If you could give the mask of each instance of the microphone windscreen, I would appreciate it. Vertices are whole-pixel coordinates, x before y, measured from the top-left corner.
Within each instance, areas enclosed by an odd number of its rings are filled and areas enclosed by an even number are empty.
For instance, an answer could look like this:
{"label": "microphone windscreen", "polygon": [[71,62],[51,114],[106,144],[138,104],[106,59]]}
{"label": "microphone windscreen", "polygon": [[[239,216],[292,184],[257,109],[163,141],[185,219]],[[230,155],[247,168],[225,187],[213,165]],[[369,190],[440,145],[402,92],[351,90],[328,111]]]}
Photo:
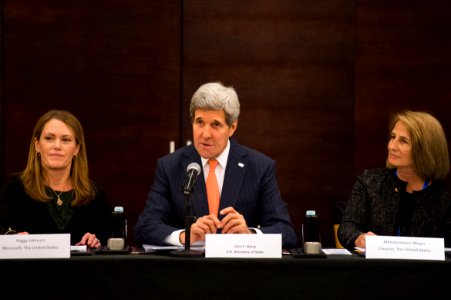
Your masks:
{"label": "microphone windscreen", "polygon": [[195,162],[191,163],[187,166],[187,172],[189,172],[191,170],[196,170],[199,175],[201,168],[199,164]]}

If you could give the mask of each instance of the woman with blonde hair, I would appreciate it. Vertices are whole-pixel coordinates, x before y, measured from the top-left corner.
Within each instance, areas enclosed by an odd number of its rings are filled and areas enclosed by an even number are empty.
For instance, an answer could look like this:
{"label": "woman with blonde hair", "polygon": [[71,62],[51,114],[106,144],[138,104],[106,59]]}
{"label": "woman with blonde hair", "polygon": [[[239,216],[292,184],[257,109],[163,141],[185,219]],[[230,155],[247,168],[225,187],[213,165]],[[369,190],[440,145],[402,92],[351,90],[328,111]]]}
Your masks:
{"label": "woman with blonde hair", "polygon": [[443,129],[439,121],[429,113],[417,111],[404,111],[393,115],[389,128],[390,135],[387,147],[388,151],[386,162],[386,168],[366,170],[359,176],[353,188],[338,230],[338,236],[341,244],[350,250],[356,247],[365,247],[365,236],[372,235],[426,237],[444,237],[446,247],[451,247],[451,197],[443,182],[447,175],[450,167],[447,140]]}
{"label": "woman with blonde hair", "polygon": [[34,129],[30,144],[27,166],[24,171],[11,176],[0,191],[0,229],[5,233],[39,234],[56,233],[71,233],[71,244],[80,245],[86,245],[92,248],[99,248],[107,239],[110,216],[110,209],[104,192],[100,185],[90,179],[83,128],[77,118],[69,112],[64,110],[51,110],[40,117]]}

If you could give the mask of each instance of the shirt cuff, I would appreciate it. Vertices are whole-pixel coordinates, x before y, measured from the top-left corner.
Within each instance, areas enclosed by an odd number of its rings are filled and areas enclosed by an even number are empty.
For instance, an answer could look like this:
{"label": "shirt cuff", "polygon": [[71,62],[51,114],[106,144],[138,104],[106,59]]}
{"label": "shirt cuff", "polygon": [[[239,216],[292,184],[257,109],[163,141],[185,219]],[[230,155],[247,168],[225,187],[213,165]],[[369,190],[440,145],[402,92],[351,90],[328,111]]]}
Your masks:
{"label": "shirt cuff", "polygon": [[251,229],[255,231],[255,234],[263,234],[263,233],[260,229],[251,227],[248,228]]}
{"label": "shirt cuff", "polygon": [[167,244],[177,246],[184,246],[180,243],[180,239],[179,237],[181,232],[185,230],[182,229],[181,230],[177,230],[173,232],[168,236],[165,238],[164,242]]}
{"label": "shirt cuff", "polygon": [[[180,243],[180,239],[179,237],[181,232],[185,230],[181,229],[173,232],[168,236],[165,238],[164,242],[169,245],[178,246],[184,246]],[[249,229],[250,229],[254,230],[256,234],[263,234],[261,230],[257,228],[250,227]],[[204,244],[201,242],[197,243],[193,243],[196,245]]]}

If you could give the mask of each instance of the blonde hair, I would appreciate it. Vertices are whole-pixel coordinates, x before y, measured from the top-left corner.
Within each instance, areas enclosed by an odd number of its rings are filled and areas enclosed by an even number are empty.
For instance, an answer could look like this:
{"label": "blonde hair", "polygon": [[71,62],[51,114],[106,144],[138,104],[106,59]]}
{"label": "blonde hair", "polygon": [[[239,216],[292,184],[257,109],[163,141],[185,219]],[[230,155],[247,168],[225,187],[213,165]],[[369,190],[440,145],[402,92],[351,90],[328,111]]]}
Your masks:
{"label": "blonde hair", "polygon": [[82,125],[74,115],[67,111],[63,110],[51,110],[41,116],[36,124],[32,135],[29,149],[28,160],[25,170],[21,172],[20,177],[27,194],[34,199],[43,202],[48,202],[52,198],[45,192],[48,185],[46,179],[46,175],[41,163],[41,158],[38,154],[35,148],[35,141],[40,139],[44,127],[50,120],[55,119],[60,120],[73,130],[76,143],[79,147],[78,155],[73,158],[70,172],[72,185],[74,190],[74,198],[71,204],[73,206],[78,206],[89,202],[95,195],[95,190],[89,178],[89,174],[86,150],[84,135]]}
{"label": "blonde hair", "polygon": [[[406,127],[411,137],[412,147],[412,154],[413,164],[415,171],[418,175],[431,180],[438,179],[444,179],[447,175],[449,171],[449,157],[447,140],[443,129],[439,121],[433,116],[426,112],[406,110],[396,114],[391,119],[389,129],[389,135],[398,121],[402,122]],[[387,160],[387,167],[394,168],[394,166],[390,165]]]}

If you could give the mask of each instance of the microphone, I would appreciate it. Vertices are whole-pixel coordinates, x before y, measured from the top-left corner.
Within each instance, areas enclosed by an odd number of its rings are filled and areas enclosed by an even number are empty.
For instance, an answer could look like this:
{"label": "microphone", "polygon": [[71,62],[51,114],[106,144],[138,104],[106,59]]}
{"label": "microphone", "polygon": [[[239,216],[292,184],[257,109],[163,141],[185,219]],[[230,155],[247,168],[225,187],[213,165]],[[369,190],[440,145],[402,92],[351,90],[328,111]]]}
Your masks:
{"label": "microphone", "polygon": [[187,196],[191,194],[198,176],[200,174],[201,168],[199,164],[194,162],[193,163],[188,164],[186,177],[183,186],[183,194]]}

